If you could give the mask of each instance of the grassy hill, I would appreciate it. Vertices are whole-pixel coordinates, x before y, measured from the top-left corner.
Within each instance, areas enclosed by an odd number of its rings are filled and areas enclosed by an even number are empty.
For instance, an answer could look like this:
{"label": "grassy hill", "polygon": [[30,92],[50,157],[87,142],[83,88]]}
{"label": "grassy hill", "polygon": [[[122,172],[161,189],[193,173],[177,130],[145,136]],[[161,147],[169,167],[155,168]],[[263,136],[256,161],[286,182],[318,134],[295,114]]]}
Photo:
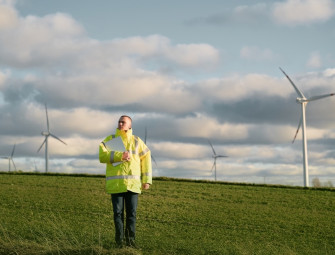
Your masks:
{"label": "grassy hill", "polygon": [[0,254],[170,254],[322,254],[335,254],[335,189],[321,189],[258,185],[245,185],[156,178],[150,190],[144,192],[139,199],[137,230],[137,242],[142,249],[114,249],[114,228],[110,198],[104,191],[104,178],[100,176],[81,176],[6,174],[0,175]]}

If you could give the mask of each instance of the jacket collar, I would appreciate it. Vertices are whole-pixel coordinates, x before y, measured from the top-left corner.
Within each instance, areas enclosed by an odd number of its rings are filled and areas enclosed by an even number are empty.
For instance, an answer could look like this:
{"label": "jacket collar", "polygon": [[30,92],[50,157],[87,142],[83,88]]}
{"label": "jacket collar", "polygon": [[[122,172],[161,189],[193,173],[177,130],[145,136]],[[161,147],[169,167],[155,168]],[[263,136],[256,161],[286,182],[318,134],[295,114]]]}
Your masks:
{"label": "jacket collar", "polygon": [[127,140],[128,142],[131,139],[132,135],[132,129],[130,129],[126,132],[122,130],[120,130],[117,128],[116,127],[116,131],[115,135],[117,136],[121,136],[122,138]]}

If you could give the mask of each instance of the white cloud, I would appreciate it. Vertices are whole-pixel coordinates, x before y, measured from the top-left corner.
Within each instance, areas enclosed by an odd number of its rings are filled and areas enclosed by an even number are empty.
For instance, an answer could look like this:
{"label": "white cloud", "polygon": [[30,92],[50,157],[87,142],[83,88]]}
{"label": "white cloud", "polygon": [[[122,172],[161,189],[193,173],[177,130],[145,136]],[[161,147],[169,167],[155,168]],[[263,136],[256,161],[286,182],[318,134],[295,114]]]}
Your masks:
{"label": "white cloud", "polygon": [[[325,71],[317,72],[312,72],[298,76],[294,77],[295,76],[291,77],[291,78],[302,92],[306,95],[304,96],[309,96],[322,93],[330,93],[334,91],[333,86],[333,85],[335,81],[335,77],[332,73],[332,69],[326,69]],[[310,91],[312,91],[312,95],[309,95]],[[320,91],[321,92],[316,92],[316,91]]]}
{"label": "white cloud", "polygon": [[178,133],[184,137],[194,137],[214,139],[225,139],[242,140],[246,138],[248,133],[248,128],[244,125],[225,123],[219,123],[214,119],[203,115],[199,115],[195,117],[187,117],[181,120],[176,120],[176,129]]}
{"label": "white cloud", "polygon": [[287,0],[284,2],[279,2],[274,4],[273,9],[273,17],[275,21],[281,24],[288,25],[295,25],[308,24],[316,22],[320,22],[325,21],[329,19],[334,15],[335,11],[335,7],[334,3],[330,0]]}
{"label": "white cloud", "polygon": [[3,87],[7,78],[8,74],[4,73],[6,72],[1,72],[0,70],[0,88],[2,88],[2,85]]}
{"label": "white cloud", "polygon": [[264,3],[256,3],[258,4],[248,6],[248,5],[237,6],[233,11],[232,16],[233,19],[239,22],[244,22],[242,23],[250,24],[254,22],[258,22],[262,21],[264,17],[267,17],[267,13],[268,5]]}
{"label": "white cloud", "polygon": [[320,53],[316,51],[317,52],[312,52],[310,55],[310,57],[307,63],[307,67],[312,68],[320,68],[322,66],[322,62],[321,58]]}
{"label": "white cloud", "polygon": [[335,76],[335,68],[330,68],[326,69],[324,72],[323,70],[323,75],[326,77],[330,77]]}
{"label": "white cloud", "polygon": [[[246,75],[226,75],[231,69],[219,70],[226,74],[221,79],[207,73],[220,64],[219,50],[207,43],[186,43],[175,42],[162,35],[137,36],[101,41],[90,38],[82,25],[69,14],[55,13],[41,17],[30,15],[22,18],[13,7],[14,1],[0,1],[0,56],[2,69],[0,73],[1,101],[0,108],[1,152],[10,152],[13,144],[17,143],[16,159],[23,170],[34,169],[34,163],[24,164],[25,157],[37,159],[38,169],[44,169],[44,149],[36,153],[44,138],[39,132],[46,129],[45,110],[42,102],[47,101],[51,131],[66,142],[67,146],[50,137],[50,165],[53,171],[68,172],[86,171],[104,173],[104,165],[98,163],[98,145],[103,138],[115,131],[117,120],[121,113],[134,114],[135,135],[142,135],[146,124],[150,129],[148,145],[159,165],[154,168],[154,174],[159,175],[213,179],[211,168],[213,163],[212,154],[207,138],[211,140],[217,153],[230,156],[217,162],[217,170],[221,179],[234,178],[240,174],[245,182],[253,175],[256,179],[263,176],[302,175],[301,156],[301,134],[294,145],[290,143],[296,130],[299,114],[290,118],[291,108],[282,104],[287,102],[295,93],[292,87],[279,70],[275,77],[257,73],[250,73]],[[249,28],[257,24],[266,29],[273,24],[266,24],[271,3],[235,7],[226,5],[228,11],[206,20],[222,25],[223,35],[228,24],[235,24],[228,29]],[[334,137],[332,109],[332,100],[323,104],[316,104],[308,108],[308,135],[313,144],[327,139],[329,148]],[[305,93],[327,90],[335,82],[334,70],[329,68],[322,73],[311,73],[302,77],[292,77]],[[276,60],[277,55],[269,48],[235,45],[241,49],[239,60],[249,60],[260,64]],[[331,153],[319,153],[311,146],[311,166],[316,159],[331,174]],[[191,84],[174,76],[173,70],[179,75],[183,73],[201,75],[203,80]],[[316,67],[323,64],[317,52],[310,59],[310,66]],[[320,14],[317,18],[305,12],[304,21],[308,23],[322,20]],[[301,24],[302,21],[289,18],[290,24]],[[241,40],[246,45],[261,45],[253,42]],[[328,121],[327,125],[318,121],[315,116]],[[7,169],[7,162],[1,160],[0,165]],[[295,1],[308,5],[312,2]],[[291,111],[300,112],[298,106]],[[272,113],[275,108],[278,116]],[[288,5],[294,1],[285,1]]]}
{"label": "white cloud", "polygon": [[28,16],[19,20],[13,29],[0,31],[0,41],[2,45],[0,52],[1,57],[10,65],[39,65],[42,67],[45,65],[57,64],[65,58],[68,59],[68,55],[73,57],[73,54],[78,52],[77,49],[81,47],[75,39],[83,34],[84,32],[83,28],[67,14],[58,13],[53,15],[48,15],[44,17]]}
{"label": "white cloud", "polygon": [[[219,59],[218,50],[207,44],[179,44],[173,45],[169,39],[163,36],[155,35],[144,37],[132,37],[101,42],[87,38],[83,27],[68,14],[57,13],[42,17],[30,16],[19,18],[16,28],[8,31],[0,31],[0,42],[2,46],[0,50],[0,57],[3,63],[9,66],[24,68],[31,73],[26,76],[23,81],[16,81],[16,85],[6,85],[7,91],[15,89],[21,90],[24,86],[18,84],[25,82],[32,85],[37,95],[48,101],[54,100],[63,105],[68,106],[107,105],[109,106],[139,104],[145,109],[152,109],[174,113],[184,113],[199,107],[199,98],[180,82],[172,77],[165,76],[156,71],[149,71],[146,65],[153,63],[153,69],[158,70],[167,64],[186,68],[205,69],[218,63]],[[33,75],[41,72],[45,75]],[[171,104],[172,100],[178,103]]]}
{"label": "white cloud", "polygon": [[159,64],[160,61],[164,62],[169,61],[180,66],[198,68],[196,67],[208,68],[208,66],[214,67],[219,61],[219,51],[209,44],[179,44],[173,45],[169,38],[159,35],[151,35],[146,37],[139,37],[139,36],[120,39],[116,39],[108,43],[108,47],[123,57],[128,56],[136,56],[145,61],[149,61],[155,60],[155,64]]}
{"label": "white cloud", "polygon": [[211,46],[207,44],[179,44],[174,47],[170,47],[166,53],[167,58],[172,60],[180,65],[194,67],[201,65],[206,69],[210,64],[212,66],[217,64],[219,61],[219,54],[218,50]]}
{"label": "white cloud", "polygon": [[251,46],[246,46],[241,49],[240,54],[241,58],[249,60],[263,61],[262,60],[266,61],[270,61],[274,59],[275,58],[275,54],[269,49],[260,49],[259,47]]}
{"label": "white cloud", "polygon": [[[48,109],[48,113],[51,130],[55,130],[55,132],[59,132],[62,134],[67,133],[71,139],[72,135],[78,135],[82,137],[91,138],[95,137],[100,134],[104,135],[105,134],[113,133],[116,127],[118,118],[119,118],[120,114],[116,113],[109,113],[88,108],[75,108],[70,111],[59,110],[55,109]],[[44,120],[45,116],[45,109],[39,109],[35,115],[36,121],[42,118],[42,128],[46,128],[45,127],[46,120]],[[100,139],[104,139],[101,136]]]}
{"label": "white cloud", "polygon": [[170,158],[172,157],[176,159],[184,159],[203,158],[209,151],[209,146],[208,148],[204,148],[203,146],[195,144],[188,144],[176,142],[159,142],[151,145],[150,148],[152,151],[156,151],[158,152],[157,156],[164,158]]}
{"label": "white cloud", "polygon": [[0,31],[4,31],[6,30],[13,29],[17,24],[19,22],[18,17],[17,11],[9,4],[5,2],[5,4],[2,0],[0,3]]}
{"label": "white cloud", "polygon": [[150,61],[155,60],[155,64],[159,65],[165,62],[170,62],[184,67],[201,68],[215,67],[219,60],[219,51],[209,44],[179,44],[173,45],[170,40],[166,37],[158,35],[152,35],[145,37],[138,36],[101,42],[88,38],[82,25],[80,24],[68,14],[62,13],[50,14],[43,17],[39,17],[30,15],[25,17],[19,17],[15,9],[9,5],[0,5],[0,42],[2,46],[0,52],[0,56],[10,64],[15,65],[29,65],[33,64],[42,67],[46,65],[55,67],[60,65],[73,66],[79,68],[83,68],[93,67],[97,69],[102,66],[105,70],[109,68],[112,63],[113,67],[120,66],[120,61],[135,60],[139,63],[141,61]]}
{"label": "white cloud", "polygon": [[268,95],[266,96],[274,95],[286,97],[292,93],[292,89],[286,84],[284,79],[280,80],[266,75],[254,73],[250,73],[245,76],[241,76],[237,75],[226,77],[219,79],[217,78],[209,79],[198,84],[197,88],[203,96],[218,100],[223,100],[228,102],[239,101],[254,95]]}

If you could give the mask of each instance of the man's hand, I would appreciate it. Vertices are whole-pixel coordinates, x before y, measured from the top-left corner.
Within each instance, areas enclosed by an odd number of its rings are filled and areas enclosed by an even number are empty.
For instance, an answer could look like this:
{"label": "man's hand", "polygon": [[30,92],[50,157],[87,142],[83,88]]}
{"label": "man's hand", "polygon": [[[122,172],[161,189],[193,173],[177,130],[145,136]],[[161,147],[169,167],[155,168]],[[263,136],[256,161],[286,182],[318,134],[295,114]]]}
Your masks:
{"label": "man's hand", "polygon": [[124,161],[129,161],[130,159],[130,155],[131,155],[128,151],[124,151],[126,152],[123,152],[122,159]]}
{"label": "man's hand", "polygon": [[148,190],[150,188],[150,184],[149,183],[146,183],[142,184],[142,189],[144,190]]}

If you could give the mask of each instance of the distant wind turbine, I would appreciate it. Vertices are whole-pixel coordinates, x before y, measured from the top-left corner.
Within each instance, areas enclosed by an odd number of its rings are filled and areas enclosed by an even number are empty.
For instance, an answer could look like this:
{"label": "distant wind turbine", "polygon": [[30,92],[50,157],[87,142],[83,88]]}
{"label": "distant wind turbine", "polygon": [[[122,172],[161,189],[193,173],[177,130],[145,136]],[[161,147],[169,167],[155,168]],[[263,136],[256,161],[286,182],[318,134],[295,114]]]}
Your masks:
{"label": "distant wind turbine", "polygon": [[66,145],[66,143],[56,136],[50,132],[49,123],[47,107],[46,103],[45,105],[46,115],[47,125],[47,129],[46,133],[44,130],[41,134],[44,136],[45,136],[44,142],[42,143],[37,152],[39,152],[45,143],[45,166],[46,174],[48,171],[48,161],[49,157],[48,152],[48,140],[49,136],[50,136],[58,140]]}
{"label": "distant wind turbine", "polygon": [[38,167],[37,169],[36,161],[34,159],[35,172],[38,172]]}
{"label": "distant wind turbine", "polygon": [[213,153],[212,158],[213,156],[214,162],[211,170],[212,172],[214,168],[215,172],[215,181],[217,180],[216,167],[216,162],[217,158],[224,157],[229,157],[227,156],[221,155],[217,155],[211,142],[210,141],[209,139],[208,141],[212,149]]}
{"label": "distant wind turbine", "polygon": [[14,144],[12,152],[10,156],[3,156],[0,158],[7,159],[8,159],[9,173],[11,170],[11,161],[13,164],[16,172],[16,167],[14,161],[13,162],[13,157],[15,150],[15,148],[16,144]]}
{"label": "distant wind turbine", "polygon": [[[147,127],[145,127],[145,137],[144,142],[146,145],[147,135]],[[156,166],[157,166],[157,165],[156,161],[152,155],[151,154],[151,158],[154,162]]]}
{"label": "distant wind turbine", "polygon": [[305,113],[306,109],[306,106],[308,102],[317,100],[321,99],[335,95],[335,93],[328,94],[316,96],[314,96],[307,98],[304,95],[293,82],[287,74],[279,67],[279,68],[287,78],[292,85],[298,95],[297,99],[296,97],[296,102],[301,104],[301,110],[302,112],[297,131],[292,142],[293,144],[294,142],[301,126],[302,124],[302,130],[303,148],[302,146],[303,152],[303,163],[304,185],[305,187],[309,187],[309,182],[308,165],[307,144],[306,123],[306,117]]}

